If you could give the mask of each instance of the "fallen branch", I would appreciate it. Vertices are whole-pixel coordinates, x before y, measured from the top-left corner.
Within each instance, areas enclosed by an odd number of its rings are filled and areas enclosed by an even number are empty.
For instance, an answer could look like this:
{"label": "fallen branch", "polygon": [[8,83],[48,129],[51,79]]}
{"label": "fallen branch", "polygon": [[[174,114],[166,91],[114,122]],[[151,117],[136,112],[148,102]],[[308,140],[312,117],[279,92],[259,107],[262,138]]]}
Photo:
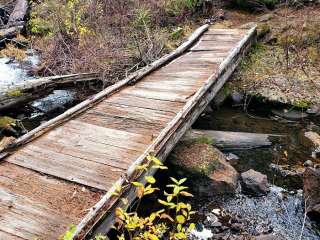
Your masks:
{"label": "fallen branch", "polygon": [[99,74],[93,73],[84,73],[80,74],[76,74],[59,76],[48,77],[30,80],[23,81],[22,83],[0,89],[0,111],[5,109],[12,108],[49,94],[55,89],[59,87],[76,84],[80,82],[85,82],[101,80]]}
{"label": "fallen branch", "polygon": [[271,146],[273,141],[275,140],[279,141],[282,138],[286,136],[282,135],[266,134],[257,133],[235,132],[224,131],[202,130],[191,130],[186,133],[182,140],[183,141],[196,141],[207,140],[211,142],[215,146],[224,149],[248,149],[262,147],[266,147]]}
{"label": "fallen branch", "polygon": [[9,17],[8,22],[5,27],[6,28],[0,29],[0,41],[1,41],[13,38],[25,27],[26,22],[24,21],[27,14],[28,8],[28,1],[26,0],[17,0],[14,8],[12,12]]}

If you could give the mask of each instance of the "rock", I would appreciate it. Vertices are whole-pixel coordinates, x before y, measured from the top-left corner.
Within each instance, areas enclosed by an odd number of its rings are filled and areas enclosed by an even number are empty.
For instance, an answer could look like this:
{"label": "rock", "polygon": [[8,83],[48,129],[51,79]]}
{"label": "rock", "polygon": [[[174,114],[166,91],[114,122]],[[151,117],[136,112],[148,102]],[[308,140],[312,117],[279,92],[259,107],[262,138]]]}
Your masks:
{"label": "rock", "polygon": [[303,165],[306,167],[313,167],[314,164],[313,163],[311,160],[306,160],[308,161],[305,161]]}
{"label": "rock", "polygon": [[239,162],[240,158],[236,155],[232,153],[229,153],[225,154],[227,160],[230,164],[234,166],[235,165]]}
{"label": "rock", "polygon": [[308,146],[310,147],[312,152],[311,155],[313,158],[317,158],[320,157],[320,136],[319,134],[315,132],[309,131],[304,133],[305,141],[302,143],[306,146]]}
{"label": "rock", "polygon": [[303,189],[304,193],[304,197],[306,201],[306,209],[309,217],[319,222],[320,222],[320,169],[308,168],[306,168],[306,170],[304,174],[304,184]]}
{"label": "rock", "polygon": [[211,227],[218,227],[216,228],[221,227],[222,227],[222,223],[218,221],[219,222],[216,222],[212,224],[211,223]]}
{"label": "rock", "polygon": [[251,195],[258,196],[266,195],[270,190],[270,188],[267,180],[267,176],[259,172],[255,171],[251,168],[250,170],[241,174],[241,178],[242,188],[244,192]]}
{"label": "rock", "polygon": [[296,170],[290,170],[286,169],[286,166],[283,166],[271,163],[269,166],[271,170],[275,173],[276,177],[280,178],[280,180],[284,185],[289,186],[293,185],[293,186],[297,187],[302,187],[303,185],[303,178],[304,168],[294,169]]}
{"label": "rock", "polygon": [[306,112],[311,115],[316,116],[320,115],[320,106],[318,105],[313,105],[309,107]]}
{"label": "rock", "polygon": [[244,94],[242,93],[233,91],[231,94],[231,99],[232,99],[234,103],[238,104],[242,102],[244,98]]}
{"label": "rock", "polygon": [[190,182],[194,191],[203,196],[210,196],[226,194],[234,194],[236,190],[239,176],[237,172],[227,161],[223,153],[209,144],[200,142],[189,142],[187,143],[183,142],[178,145],[168,159],[177,169],[178,173],[181,172],[181,175],[190,174],[194,181],[191,180]]}
{"label": "rock", "polygon": [[272,234],[267,234],[265,235],[261,235],[256,237],[255,239],[258,240],[280,240],[284,238],[279,238],[279,236]]}

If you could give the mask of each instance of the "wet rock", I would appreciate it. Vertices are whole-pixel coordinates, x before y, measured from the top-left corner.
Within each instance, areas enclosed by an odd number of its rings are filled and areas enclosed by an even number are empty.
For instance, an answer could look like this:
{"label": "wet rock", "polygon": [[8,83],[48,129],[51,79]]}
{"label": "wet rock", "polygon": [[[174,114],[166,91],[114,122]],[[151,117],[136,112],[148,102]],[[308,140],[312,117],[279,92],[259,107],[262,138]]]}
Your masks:
{"label": "wet rock", "polygon": [[319,116],[320,114],[320,105],[312,105],[311,107],[310,105],[310,109],[309,107],[306,112],[311,115],[315,116]]}
{"label": "wet rock", "polygon": [[306,201],[307,212],[310,218],[311,218],[319,222],[320,222],[320,169],[308,168],[307,168],[304,174],[304,184],[303,189],[304,193],[304,197]]}
{"label": "wet rock", "polygon": [[231,98],[234,103],[238,104],[242,102],[244,98],[244,94],[242,93],[233,91],[231,94]]}
{"label": "wet rock", "polygon": [[169,158],[169,160],[173,165],[177,167],[177,171],[184,175],[189,173],[194,180],[195,181],[190,181],[194,191],[203,196],[210,196],[228,194],[234,194],[236,190],[239,176],[237,172],[227,161],[225,156],[217,149],[206,143],[194,142],[192,143],[182,143],[177,146]]}
{"label": "wet rock", "polygon": [[271,163],[269,166],[270,168],[276,175],[275,177],[280,177],[283,184],[289,186],[302,187],[303,185],[303,178],[304,168],[294,169],[296,170],[290,170],[285,166],[283,166]]}
{"label": "wet rock", "polygon": [[317,158],[320,157],[320,136],[319,134],[315,132],[309,131],[304,133],[305,141],[303,141],[303,144],[310,147],[312,152],[311,154],[313,158]]}
{"label": "wet rock", "polygon": [[228,153],[226,154],[225,155],[227,160],[231,165],[235,165],[239,162],[240,158],[236,155],[232,153]]}
{"label": "wet rock", "polygon": [[258,240],[280,240],[284,238],[279,238],[279,236],[272,234],[267,234],[265,235],[261,235],[256,237],[255,239]]}
{"label": "wet rock", "polygon": [[308,117],[308,114],[304,112],[295,110],[289,110],[285,109],[279,110],[274,109],[270,111],[272,112],[272,113],[278,116],[288,120],[292,120],[294,121],[302,119]]}
{"label": "wet rock", "polygon": [[306,160],[308,161],[305,161],[303,165],[306,167],[313,167],[314,164],[313,163],[311,160]]}
{"label": "wet rock", "polygon": [[270,187],[267,180],[267,176],[259,172],[255,171],[251,168],[250,170],[241,174],[241,178],[242,188],[245,193],[256,196],[260,196],[265,195],[270,191]]}

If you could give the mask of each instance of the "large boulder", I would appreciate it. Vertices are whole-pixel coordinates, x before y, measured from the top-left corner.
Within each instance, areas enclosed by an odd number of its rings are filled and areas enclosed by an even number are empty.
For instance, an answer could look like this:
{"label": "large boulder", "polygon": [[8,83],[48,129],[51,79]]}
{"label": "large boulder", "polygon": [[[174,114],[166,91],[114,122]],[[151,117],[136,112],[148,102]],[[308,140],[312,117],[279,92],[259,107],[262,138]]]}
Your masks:
{"label": "large boulder", "polygon": [[310,217],[319,222],[320,222],[320,169],[310,168],[306,168],[304,175],[303,181],[304,185],[303,188],[304,192],[304,196],[306,203],[306,209],[309,216]]}
{"label": "large boulder", "polygon": [[176,169],[183,175],[187,174],[193,178],[189,182],[192,186],[194,191],[203,196],[210,196],[226,194],[234,194],[236,190],[239,175],[235,169],[228,163],[224,154],[210,144],[200,141],[198,142],[182,142],[177,146],[169,158],[170,163],[177,167]]}
{"label": "large boulder", "polygon": [[241,183],[243,192],[250,195],[257,196],[261,196],[265,195],[270,191],[270,187],[268,183],[267,176],[259,172],[255,171],[251,169],[241,174]]}

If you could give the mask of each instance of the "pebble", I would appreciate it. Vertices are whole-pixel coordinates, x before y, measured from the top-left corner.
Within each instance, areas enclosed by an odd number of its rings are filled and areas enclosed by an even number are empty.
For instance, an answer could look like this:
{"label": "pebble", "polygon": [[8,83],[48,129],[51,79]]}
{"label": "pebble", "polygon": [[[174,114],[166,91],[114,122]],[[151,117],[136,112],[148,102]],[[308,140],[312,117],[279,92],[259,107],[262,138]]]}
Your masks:
{"label": "pebble", "polygon": [[313,163],[311,160],[306,160],[308,161],[305,161],[303,165],[306,167],[313,167],[314,164]]}

